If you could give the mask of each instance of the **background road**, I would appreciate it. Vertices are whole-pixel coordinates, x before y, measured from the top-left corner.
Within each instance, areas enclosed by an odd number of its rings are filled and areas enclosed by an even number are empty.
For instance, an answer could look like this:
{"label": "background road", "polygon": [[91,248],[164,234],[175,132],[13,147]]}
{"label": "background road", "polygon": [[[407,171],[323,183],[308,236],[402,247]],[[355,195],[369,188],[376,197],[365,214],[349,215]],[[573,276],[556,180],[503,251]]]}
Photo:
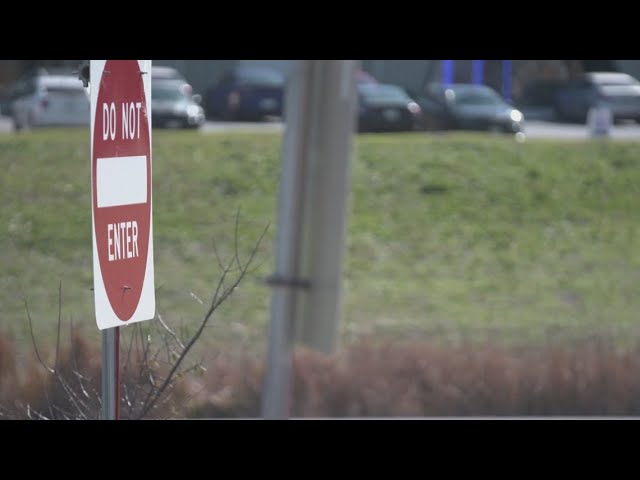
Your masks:
{"label": "background road", "polygon": [[[589,138],[589,132],[586,125],[558,123],[550,121],[538,120],[532,120],[525,123],[525,133],[528,139],[556,139],[577,140]],[[201,131],[208,133],[235,131],[275,132],[282,131],[283,127],[282,122],[254,123],[238,123],[216,122],[207,122]],[[632,123],[613,126],[611,132],[611,138],[615,139],[640,140],[640,125]]]}
{"label": "background road", "polygon": [[[577,140],[589,138],[589,131],[586,125],[560,123],[546,120],[527,120],[525,124],[525,132],[528,139],[556,139]],[[276,121],[268,122],[245,123],[233,122],[206,122],[201,131],[206,134],[237,131],[242,132],[281,132],[283,128],[283,123]],[[640,125],[635,123],[626,123],[613,126],[611,130],[611,139],[640,140]],[[0,134],[12,134],[12,123],[8,117],[0,116]]]}

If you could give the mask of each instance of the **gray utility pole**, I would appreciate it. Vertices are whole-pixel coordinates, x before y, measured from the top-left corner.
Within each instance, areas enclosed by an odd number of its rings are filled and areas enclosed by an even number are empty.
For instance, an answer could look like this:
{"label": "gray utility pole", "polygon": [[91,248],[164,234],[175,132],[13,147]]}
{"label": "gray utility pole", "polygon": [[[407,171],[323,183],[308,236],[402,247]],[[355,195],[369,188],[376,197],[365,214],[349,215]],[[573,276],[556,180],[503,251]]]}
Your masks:
{"label": "gray utility pole", "polygon": [[335,347],[341,304],[341,266],[344,247],[347,198],[349,188],[349,160],[357,106],[355,87],[357,60],[302,60],[293,62],[286,94],[285,128],[279,202],[275,274],[268,280],[273,288],[267,362],[262,408],[264,419],[284,419],[289,417],[290,407],[293,345],[296,338],[322,351],[331,352]]}

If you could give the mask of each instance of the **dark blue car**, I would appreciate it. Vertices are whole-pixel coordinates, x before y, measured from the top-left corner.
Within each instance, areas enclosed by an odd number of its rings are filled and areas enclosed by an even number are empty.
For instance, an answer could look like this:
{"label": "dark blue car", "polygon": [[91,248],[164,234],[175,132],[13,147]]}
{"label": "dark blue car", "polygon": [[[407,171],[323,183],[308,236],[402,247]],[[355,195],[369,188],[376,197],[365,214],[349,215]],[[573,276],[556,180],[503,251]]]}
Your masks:
{"label": "dark blue car", "polygon": [[416,99],[423,112],[426,130],[489,130],[516,134],[523,131],[524,125],[523,114],[511,105],[499,94],[494,90],[486,85],[464,84],[453,84],[431,83],[426,86],[424,94]]}
{"label": "dark blue car", "polygon": [[270,116],[282,117],[285,85],[285,76],[279,71],[269,67],[257,67],[239,66],[225,73],[216,84],[208,88],[204,93],[203,105],[208,118],[232,121],[260,121]]}
{"label": "dark blue car", "polygon": [[358,107],[357,130],[361,132],[388,132],[411,131],[423,129],[421,108],[401,87],[394,85],[358,81]]}
{"label": "dark blue car", "polygon": [[634,120],[640,123],[640,82],[635,78],[625,73],[613,72],[588,72],[579,77],[568,82],[557,90],[554,99],[554,107],[556,115],[559,120],[572,121],[583,123],[587,121],[590,109],[601,105],[609,107],[614,121],[625,120]]}

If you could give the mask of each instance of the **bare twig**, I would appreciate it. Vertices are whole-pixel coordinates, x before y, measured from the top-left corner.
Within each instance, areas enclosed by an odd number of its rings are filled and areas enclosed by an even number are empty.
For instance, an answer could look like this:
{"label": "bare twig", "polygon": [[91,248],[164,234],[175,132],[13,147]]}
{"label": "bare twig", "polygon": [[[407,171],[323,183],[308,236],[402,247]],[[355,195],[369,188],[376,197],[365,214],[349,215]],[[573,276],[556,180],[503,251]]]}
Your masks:
{"label": "bare twig", "polygon": [[53,369],[46,365],[42,359],[39,353],[35,339],[33,329],[33,325],[26,298],[24,298],[24,302],[26,310],[30,331],[31,338],[37,358],[39,362],[45,369],[51,373],[53,373]]}
{"label": "bare twig", "polygon": [[59,284],[58,319],[56,342],[56,351],[54,365],[54,370],[57,371],[58,369],[59,350],[60,342],[61,315],[62,294],[61,279]]}
{"label": "bare twig", "polygon": [[[143,418],[151,412],[175,412],[176,405],[172,405],[171,411],[165,409],[175,394],[178,382],[199,369],[203,371],[202,361],[184,366],[186,358],[209,325],[214,313],[225,300],[229,298],[244,279],[263,264],[256,265],[255,259],[269,227],[268,222],[248,256],[240,255],[239,226],[239,209],[235,216],[234,239],[234,250],[228,262],[223,262],[214,241],[214,254],[221,272],[204,315],[194,331],[186,326],[181,318],[178,329],[171,329],[161,314],[157,313],[159,322],[145,328],[139,322],[130,332],[123,368],[122,399],[127,406],[128,418]],[[103,402],[101,393],[87,384],[89,380],[79,367],[77,346],[74,342],[74,327],[72,318],[70,322],[71,349],[68,366],[65,354],[61,356],[62,318],[62,284],[60,280],[58,292],[58,320],[54,364],[53,368],[46,364],[36,344],[33,322],[25,295],[24,301],[32,342],[38,362],[53,376],[50,380],[42,379],[46,404],[42,405],[44,411],[35,411],[31,405],[14,404],[17,408],[26,409],[27,418],[52,419],[93,418]],[[188,392],[188,397],[181,402],[182,407],[188,403],[204,389],[204,384]],[[6,418],[10,412],[0,407],[0,418]],[[207,305],[191,290],[190,295],[202,305]],[[64,402],[60,405],[54,404],[60,395],[64,395]],[[165,372],[165,366],[169,371],[164,376],[158,372]],[[54,380],[56,390],[52,390]]]}
{"label": "bare twig", "polygon": [[131,335],[129,335],[129,341],[128,345],[126,349],[126,354],[124,363],[123,368],[123,375],[127,373],[130,365],[131,359],[131,354],[135,336],[135,330],[131,330]]}
{"label": "bare twig", "polygon": [[[56,377],[59,383],[62,387],[67,397],[72,404],[76,409],[78,413],[80,419],[85,419],[86,417],[84,410],[89,410],[85,403],[79,398],[75,392],[59,374],[56,374]],[[60,407],[54,407],[61,412]]]}
{"label": "bare twig", "polygon": [[47,420],[50,419],[42,415],[38,412],[30,408],[30,405],[27,405],[27,415],[29,419],[33,418],[31,415],[32,411],[39,419],[43,420]]}
{"label": "bare twig", "polygon": [[184,345],[180,339],[175,332],[170,329],[163,320],[159,312],[158,312],[157,316],[159,321],[162,326],[175,340],[181,348],[184,348]]}
{"label": "bare twig", "polygon": [[[172,379],[188,353],[198,340],[218,306],[229,297],[244,278],[248,269],[256,255],[260,245],[269,228],[268,223],[263,230],[258,240],[252,250],[247,261],[243,265],[239,262],[239,258],[237,249],[238,243],[235,243],[236,249],[233,260],[224,270],[218,283],[209,308],[195,333],[187,343],[162,384],[155,392],[144,404],[137,418],[143,418],[153,408],[172,381]],[[225,278],[229,272],[234,260],[238,265],[240,269],[237,277],[229,288],[225,289],[222,287]]]}
{"label": "bare twig", "polygon": [[[142,338],[142,332],[140,323],[137,323],[130,331],[130,335],[129,348],[128,348],[125,373],[128,372],[132,361],[131,353],[134,343],[136,343],[138,337]],[[125,382],[123,385],[123,391],[125,395],[126,402],[129,407],[128,411],[130,419],[133,415],[133,411],[137,403],[138,396],[141,392],[141,388],[135,388],[130,392]],[[142,370],[145,366],[138,363],[138,373],[137,382],[138,384],[142,383],[143,374]],[[137,351],[140,348],[136,346]]]}
{"label": "bare twig", "polygon": [[242,271],[241,263],[239,257],[238,239],[239,237],[238,233],[239,225],[239,220],[240,208],[236,212],[235,220],[234,241],[234,259],[235,257],[237,267],[239,272]]}
{"label": "bare twig", "polygon": [[73,363],[74,371],[79,385],[84,396],[88,399],[90,399],[90,396],[83,383],[84,376],[80,372],[78,367],[76,351],[74,339],[73,323],[73,319],[70,317],[70,335],[71,355]]}
{"label": "bare twig", "polygon": [[212,241],[212,245],[214,253],[215,256],[219,267],[222,272],[225,268],[220,256],[218,252],[217,246],[214,238],[213,237]]}
{"label": "bare twig", "polygon": [[204,305],[204,302],[194,293],[190,291],[190,296],[196,300],[200,305]]}

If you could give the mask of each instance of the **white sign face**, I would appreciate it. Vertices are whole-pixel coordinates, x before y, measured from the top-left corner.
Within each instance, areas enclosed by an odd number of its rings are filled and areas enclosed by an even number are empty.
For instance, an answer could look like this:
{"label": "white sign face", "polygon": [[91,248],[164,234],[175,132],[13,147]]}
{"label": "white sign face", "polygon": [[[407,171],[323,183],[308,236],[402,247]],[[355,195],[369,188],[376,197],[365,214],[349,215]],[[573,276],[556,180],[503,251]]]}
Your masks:
{"label": "white sign face", "polygon": [[100,330],[154,318],[155,310],[152,204],[151,111],[151,60],[90,60],[91,132],[91,172],[94,289],[96,320]]}

